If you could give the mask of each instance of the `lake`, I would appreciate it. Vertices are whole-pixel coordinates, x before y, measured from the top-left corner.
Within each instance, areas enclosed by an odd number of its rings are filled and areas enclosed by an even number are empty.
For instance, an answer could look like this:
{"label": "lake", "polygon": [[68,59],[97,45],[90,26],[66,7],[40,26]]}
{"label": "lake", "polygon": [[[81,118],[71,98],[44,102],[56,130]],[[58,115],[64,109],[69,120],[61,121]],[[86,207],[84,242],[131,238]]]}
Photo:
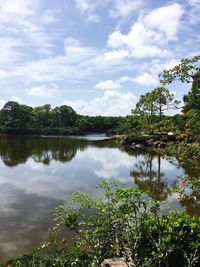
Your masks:
{"label": "lake", "polygon": [[[182,179],[187,171],[182,168],[178,164],[173,164],[154,153],[137,151],[126,151],[111,140],[106,140],[105,136],[101,135],[94,135],[83,137],[26,137],[0,136],[0,166],[1,170],[0,177],[0,260],[4,260],[32,250],[36,246],[47,238],[49,228],[54,225],[53,214],[55,207],[69,200],[73,191],[81,191],[95,194],[95,187],[104,178],[115,181],[124,182],[131,186],[136,186],[149,191],[149,195],[154,199],[159,200],[165,200],[168,205],[165,209],[186,209],[189,214],[199,213],[198,203],[189,201],[180,201],[177,192],[172,192],[171,188],[182,188],[186,185]],[[190,185],[187,189],[190,194],[195,190]]]}

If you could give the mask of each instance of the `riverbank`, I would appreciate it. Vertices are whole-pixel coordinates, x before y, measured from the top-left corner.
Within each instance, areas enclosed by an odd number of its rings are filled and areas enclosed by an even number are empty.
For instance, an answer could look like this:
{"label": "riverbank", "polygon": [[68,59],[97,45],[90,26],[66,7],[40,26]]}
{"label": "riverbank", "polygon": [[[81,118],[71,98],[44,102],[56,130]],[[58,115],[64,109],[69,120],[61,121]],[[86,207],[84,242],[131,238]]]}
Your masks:
{"label": "riverbank", "polygon": [[198,142],[189,142],[185,139],[182,137],[177,137],[172,133],[165,133],[165,134],[143,135],[139,136],[131,135],[115,135],[111,137],[114,140],[124,147],[131,149],[152,149],[158,151],[159,151],[164,155],[175,157],[181,160],[193,159],[194,160],[200,160],[200,143]]}
{"label": "riverbank", "polygon": [[142,135],[138,136],[133,134],[125,135],[115,135],[111,137],[111,138],[115,140],[125,147],[142,149],[143,148],[166,148],[168,144],[172,142],[176,144],[177,140],[176,136],[172,133],[167,133],[169,134],[158,134],[146,135]]}

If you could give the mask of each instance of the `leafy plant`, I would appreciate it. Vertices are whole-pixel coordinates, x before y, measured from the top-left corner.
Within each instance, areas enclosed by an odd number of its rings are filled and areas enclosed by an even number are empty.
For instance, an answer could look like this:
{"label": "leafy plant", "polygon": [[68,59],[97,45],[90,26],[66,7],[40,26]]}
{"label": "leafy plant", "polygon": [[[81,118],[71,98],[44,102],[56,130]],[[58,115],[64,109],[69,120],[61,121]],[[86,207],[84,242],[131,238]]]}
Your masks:
{"label": "leafy plant", "polygon": [[[104,192],[101,198],[93,198],[84,193],[73,193],[72,202],[69,206],[59,206],[56,210],[56,227],[49,234],[49,240],[41,244],[38,251],[18,258],[9,262],[13,267],[48,267],[46,266],[66,267],[70,266],[83,267],[89,266],[94,267],[100,266],[103,260],[107,258],[124,258],[128,266],[133,267],[165,267],[169,266],[186,267],[196,267],[200,265],[200,218],[196,217],[190,217],[184,212],[173,211],[168,214],[162,214],[160,210],[160,202],[149,200],[143,192],[137,188],[128,187],[126,188],[114,183],[105,180],[97,187]],[[74,245],[69,246],[64,238],[60,243],[57,237],[59,232],[64,228],[74,232]]]}

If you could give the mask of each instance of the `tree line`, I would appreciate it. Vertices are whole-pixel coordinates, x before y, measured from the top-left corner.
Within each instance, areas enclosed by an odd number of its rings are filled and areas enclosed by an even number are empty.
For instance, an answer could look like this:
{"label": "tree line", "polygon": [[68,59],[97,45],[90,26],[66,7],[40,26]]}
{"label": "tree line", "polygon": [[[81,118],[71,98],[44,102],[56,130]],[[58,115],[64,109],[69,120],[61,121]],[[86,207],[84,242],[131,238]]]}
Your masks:
{"label": "tree line", "polygon": [[34,108],[30,106],[18,103],[13,101],[8,101],[0,111],[0,131],[3,133],[12,133],[35,134],[61,134],[65,135],[70,134],[81,134],[93,132],[106,132],[112,129],[122,122],[123,124],[124,118],[120,117],[109,117],[97,116],[93,117],[87,116],[83,116],[78,114],[69,106],[63,105],[59,107],[52,108],[49,104],[44,105],[35,107]]}

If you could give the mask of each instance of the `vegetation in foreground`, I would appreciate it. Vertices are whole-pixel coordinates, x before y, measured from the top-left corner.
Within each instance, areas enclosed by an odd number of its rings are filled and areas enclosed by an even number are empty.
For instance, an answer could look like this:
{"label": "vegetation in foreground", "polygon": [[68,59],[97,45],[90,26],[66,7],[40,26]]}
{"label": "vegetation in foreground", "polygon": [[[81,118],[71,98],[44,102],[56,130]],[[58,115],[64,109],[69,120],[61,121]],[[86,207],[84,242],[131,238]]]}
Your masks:
{"label": "vegetation in foreground", "polygon": [[[117,258],[122,257],[127,261],[127,266],[138,267],[174,266],[181,267],[187,266],[196,267],[200,265],[200,217],[190,217],[183,212],[174,211],[164,215],[160,211],[160,205],[158,202],[149,200],[145,198],[143,193],[137,188],[124,188],[116,184],[104,180],[98,187],[105,192],[101,198],[93,198],[84,193],[73,193],[73,202],[68,206],[61,206],[56,209],[56,227],[50,231],[49,240],[41,244],[38,250],[30,254],[22,256],[7,263],[17,267],[47,267],[52,266],[61,267],[76,266],[78,267],[99,266],[104,259],[116,257]],[[74,241],[73,245],[68,245],[67,240],[58,241],[57,234],[65,228],[74,232]]]}

